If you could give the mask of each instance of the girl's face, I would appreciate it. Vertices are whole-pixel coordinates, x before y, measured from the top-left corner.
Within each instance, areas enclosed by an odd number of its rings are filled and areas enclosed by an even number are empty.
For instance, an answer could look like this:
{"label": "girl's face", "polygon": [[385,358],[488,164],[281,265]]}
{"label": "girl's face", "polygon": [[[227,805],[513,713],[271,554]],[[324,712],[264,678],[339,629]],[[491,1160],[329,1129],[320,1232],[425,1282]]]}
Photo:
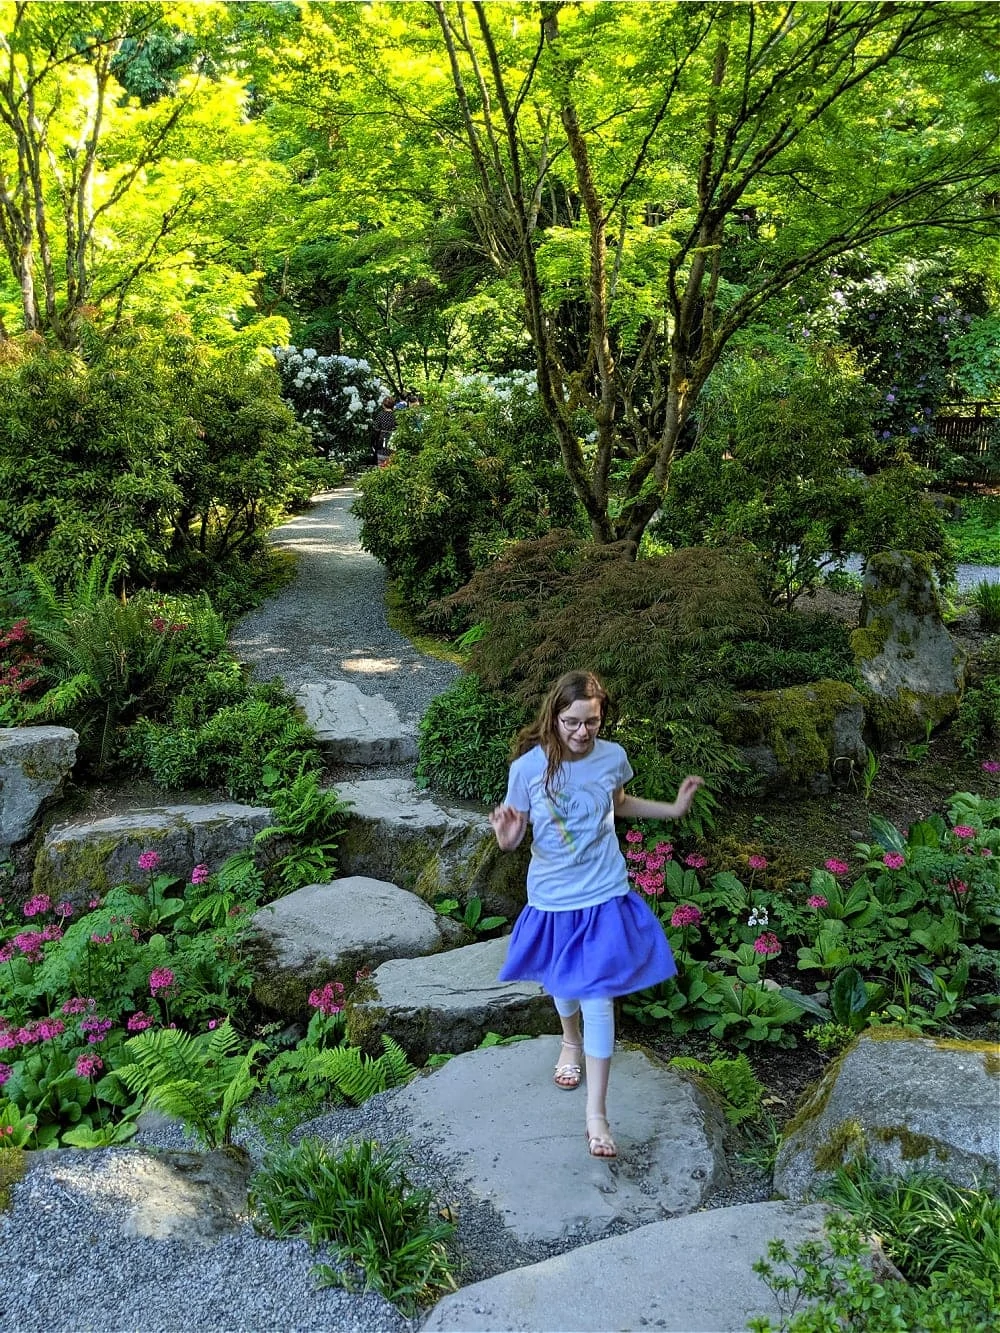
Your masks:
{"label": "girl's face", "polygon": [[595,739],[601,725],[601,703],[597,698],[576,700],[556,716],[559,736],[568,759],[582,758],[593,749]]}

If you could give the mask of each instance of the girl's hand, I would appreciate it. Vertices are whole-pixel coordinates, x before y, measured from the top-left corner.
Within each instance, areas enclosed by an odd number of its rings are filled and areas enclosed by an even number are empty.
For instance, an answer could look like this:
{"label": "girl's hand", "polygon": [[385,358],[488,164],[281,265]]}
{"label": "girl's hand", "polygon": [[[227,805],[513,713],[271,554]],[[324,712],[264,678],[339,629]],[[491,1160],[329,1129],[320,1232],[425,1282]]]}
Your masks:
{"label": "girl's hand", "polygon": [[527,815],[508,805],[500,805],[493,810],[489,816],[489,821],[493,829],[499,846],[501,850],[513,850],[519,845],[524,835],[527,823]]}
{"label": "girl's hand", "polygon": [[680,818],[687,814],[700,787],[704,785],[704,780],[701,776],[688,775],[681,781],[674,804],[676,812],[674,817]]}

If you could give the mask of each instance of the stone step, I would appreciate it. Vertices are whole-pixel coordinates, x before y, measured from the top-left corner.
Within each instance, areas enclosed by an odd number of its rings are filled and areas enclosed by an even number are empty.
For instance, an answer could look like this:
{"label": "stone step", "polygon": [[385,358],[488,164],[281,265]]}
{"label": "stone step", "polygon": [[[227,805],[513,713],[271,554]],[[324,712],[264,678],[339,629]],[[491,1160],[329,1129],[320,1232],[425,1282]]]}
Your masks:
{"label": "stone step", "polygon": [[338,848],[340,870],[349,874],[363,874],[395,882],[430,902],[441,893],[456,897],[464,905],[473,895],[482,899],[485,914],[505,915],[511,922],[525,903],[525,879],[529,849],[526,845],[511,854],[499,851],[485,808],[459,802],[444,803],[417,788],[412,780],[401,777],[338,783],[337,791],[351,809]]}
{"label": "stone step", "polygon": [[414,894],[385,881],[362,876],[348,876],[323,884],[307,885],[280,898],[259,910],[251,920],[257,937],[251,947],[255,969],[254,996],[262,1004],[290,1020],[306,1017],[308,993],[330,981],[340,981],[350,989],[360,968],[373,968],[389,959],[408,960],[459,944],[466,936],[461,926],[437,913]]}
{"label": "stone step", "polygon": [[[586,1087],[567,1092],[553,1084],[553,1071],[560,1047],[559,1037],[545,1036],[526,1041],[471,1050],[403,1087],[382,1095],[365,1134],[404,1136],[412,1142],[416,1159],[448,1157],[447,1177],[461,1182],[477,1201],[492,1208],[512,1238],[535,1253],[550,1243],[584,1245],[612,1231],[636,1227],[701,1208],[716,1190],[731,1183],[724,1155],[725,1124],[721,1114],[691,1079],[638,1048],[616,1053],[610,1091],[611,1125],[620,1155],[613,1162],[589,1156],[585,1134]],[[654,1250],[649,1256],[664,1283],[667,1275]],[[311,1121],[305,1132],[323,1132],[323,1120]],[[528,1327],[546,1331],[551,1325],[540,1321]],[[618,1289],[618,1282],[607,1282],[609,1295]],[[604,1329],[620,1327],[610,1319]]]}
{"label": "stone step", "polygon": [[195,865],[204,864],[214,873],[229,856],[250,846],[256,833],[272,823],[272,813],[268,808],[228,803],[182,804],[132,810],[94,821],[73,821],[50,828],[36,860],[33,885],[36,891],[76,901],[83,892],[101,893],[121,883],[144,887],[149,881],[149,872],[139,869],[137,862],[142,851],[153,850],[160,856],[159,872],[186,879]]}
{"label": "stone step", "polygon": [[518,1268],[464,1288],[440,1300],[424,1321],[420,1329],[461,1333],[605,1333],[646,1333],[650,1328],[672,1333],[743,1333],[751,1318],[767,1316],[778,1328],[783,1313],[774,1295],[751,1266],[766,1255],[770,1239],[783,1240],[792,1252],[803,1242],[823,1240],[825,1206],[773,1202],[738,1205],[657,1222],[586,1245],[533,1265]]}
{"label": "stone step", "polygon": [[409,762],[417,758],[417,739],[415,727],[401,720],[395,707],[382,694],[368,695],[352,683],[343,681],[304,683],[295,690],[295,697],[325,754],[341,763],[360,766]]}
{"label": "stone step", "polygon": [[500,983],[496,977],[506,955],[507,940],[502,938],[471,944],[429,957],[394,958],[378,967],[371,981],[376,995],[349,1004],[347,1031],[349,1041],[375,1048],[382,1032],[396,1039],[416,1064],[437,1052],[458,1053],[475,1049],[490,1030],[504,1036],[558,1031],[559,1025],[552,1003],[540,986],[529,982]]}

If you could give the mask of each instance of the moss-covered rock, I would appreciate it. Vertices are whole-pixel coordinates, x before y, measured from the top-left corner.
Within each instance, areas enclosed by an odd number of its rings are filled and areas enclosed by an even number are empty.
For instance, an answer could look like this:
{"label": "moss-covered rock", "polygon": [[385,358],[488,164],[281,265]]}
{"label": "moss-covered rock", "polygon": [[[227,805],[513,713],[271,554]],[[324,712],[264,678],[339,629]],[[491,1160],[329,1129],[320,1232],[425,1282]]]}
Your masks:
{"label": "moss-covered rock", "polygon": [[826,679],[815,683],[741,695],[738,707],[720,716],[718,726],[726,738],[740,747],[741,753],[769,790],[821,794],[838,785],[846,785],[853,771],[864,761],[865,745],[862,736],[864,709],[862,697],[850,684]]}
{"label": "moss-covered rock", "polygon": [[931,1170],[965,1187],[979,1184],[995,1191],[1000,1185],[1000,1162],[997,1150],[997,1107],[1000,1102],[1000,1050],[996,1043],[951,1041],[943,1043],[896,1029],[865,1034],[832,1064],[787,1127],[775,1166],[774,1189],[787,1198],[810,1198],[818,1182],[852,1161],[870,1157],[882,1172],[901,1174],[915,1167]]}
{"label": "moss-covered rock", "polygon": [[514,853],[501,853],[483,808],[457,802],[444,805],[422,792],[409,780],[392,778],[339,784],[339,794],[351,808],[338,850],[341,873],[360,874],[388,880],[430,902],[443,893],[456,898],[463,904],[473,897],[480,897],[486,915],[500,914],[512,919],[524,904],[528,848],[524,846]]}
{"label": "moss-covered rock", "polygon": [[887,747],[898,741],[923,737],[928,726],[935,727],[956,712],[964,688],[965,654],[950,636],[941,614],[941,605],[928,555],[911,552],[882,552],[871,557],[866,568],[858,627],[851,640],[857,666],[867,688],[866,717],[881,746]]}

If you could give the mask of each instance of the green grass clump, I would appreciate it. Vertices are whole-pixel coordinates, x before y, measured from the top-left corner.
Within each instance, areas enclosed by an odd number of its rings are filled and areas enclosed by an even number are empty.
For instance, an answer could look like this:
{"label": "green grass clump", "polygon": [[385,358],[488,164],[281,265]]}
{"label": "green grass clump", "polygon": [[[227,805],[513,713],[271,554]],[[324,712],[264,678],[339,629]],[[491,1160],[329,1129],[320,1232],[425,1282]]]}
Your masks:
{"label": "green grass clump", "polygon": [[402,1144],[382,1148],[371,1140],[347,1143],[335,1151],[316,1139],[306,1139],[270,1158],[251,1185],[251,1202],[276,1237],[305,1236],[313,1246],[330,1245],[339,1263],[349,1265],[346,1271],[321,1263],[315,1270],[321,1285],[350,1285],[352,1264],[363,1269],[366,1287],[375,1289],[410,1315],[445,1289],[454,1289],[445,1242],[454,1234],[454,1224],[431,1219],[432,1192],[413,1187],[404,1170]]}

